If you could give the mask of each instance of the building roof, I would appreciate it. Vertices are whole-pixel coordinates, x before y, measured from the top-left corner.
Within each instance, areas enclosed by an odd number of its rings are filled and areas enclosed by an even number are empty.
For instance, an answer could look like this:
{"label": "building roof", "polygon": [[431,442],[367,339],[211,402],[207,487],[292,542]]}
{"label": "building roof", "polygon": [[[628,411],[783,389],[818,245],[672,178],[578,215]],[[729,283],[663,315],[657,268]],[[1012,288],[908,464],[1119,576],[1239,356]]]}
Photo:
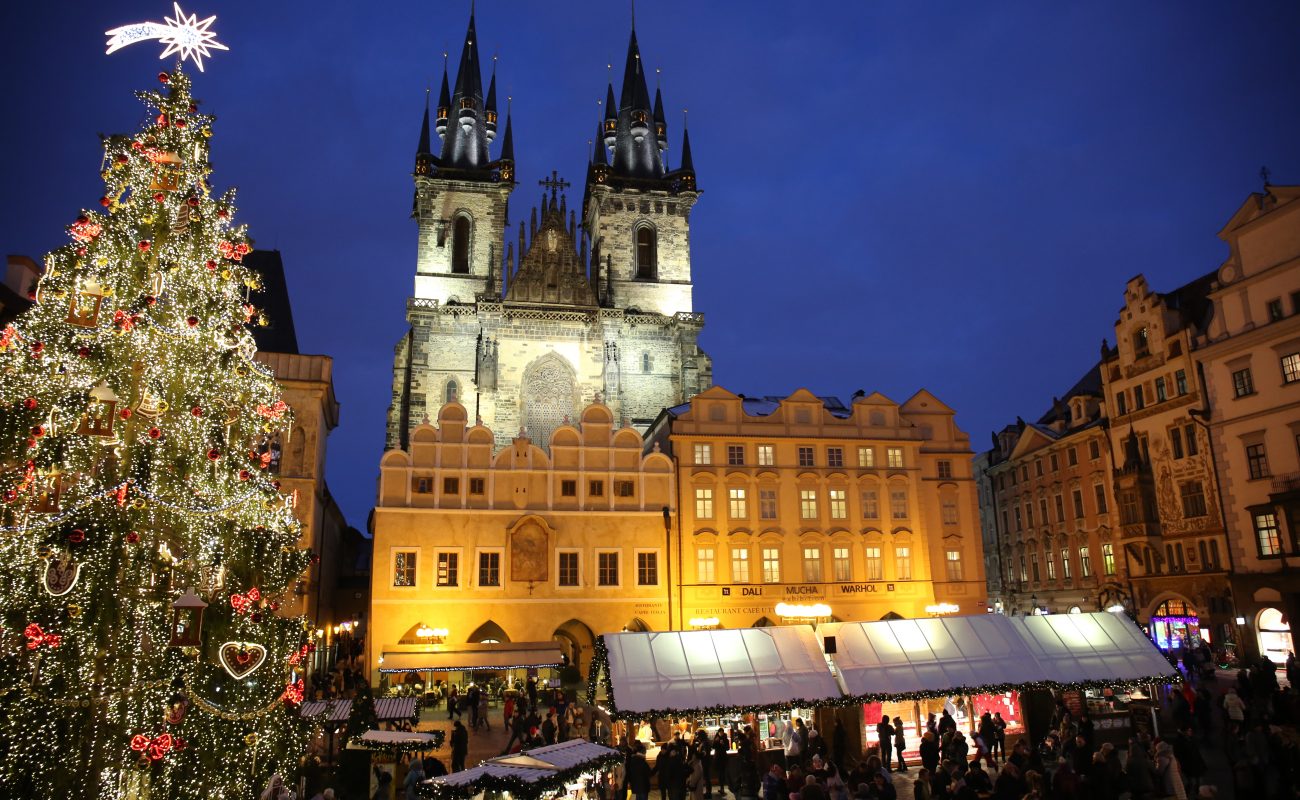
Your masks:
{"label": "building roof", "polygon": [[[769,416],[777,411],[783,401],[787,400],[788,396],[774,395],[748,396],[741,393],[742,408],[746,415],[754,417],[762,417]],[[852,417],[852,409],[839,398],[834,396],[817,396],[827,411],[836,418],[846,419]],[[670,416],[676,418],[689,411],[692,403],[688,402],[666,409],[666,413]]]}
{"label": "building roof", "polygon": [[255,249],[244,257],[244,265],[262,275],[262,287],[250,294],[250,303],[265,311],[270,323],[266,327],[254,326],[252,332],[259,351],[293,354],[298,354],[299,350],[282,258],[280,251]]}

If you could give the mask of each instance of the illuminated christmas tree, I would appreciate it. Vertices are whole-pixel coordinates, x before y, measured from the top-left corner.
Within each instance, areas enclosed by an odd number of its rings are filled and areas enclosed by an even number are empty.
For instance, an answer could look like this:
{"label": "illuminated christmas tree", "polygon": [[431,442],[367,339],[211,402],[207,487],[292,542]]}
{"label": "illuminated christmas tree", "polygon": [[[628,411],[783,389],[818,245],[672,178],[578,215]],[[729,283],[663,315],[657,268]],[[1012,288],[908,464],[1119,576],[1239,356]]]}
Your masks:
{"label": "illuminated christmas tree", "polygon": [[209,149],[213,117],[200,113],[180,66],[159,76],[161,89],[138,94],[150,109],[147,125],[135,135],[105,138],[101,209],[82,211],[67,228],[71,241],[46,256],[33,307],[0,335],[0,675],[0,797],[176,798],[256,796],[273,770],[291,776],[310,732],[297,716],[308,649],[304,620],[279,617],[277,599],[305,569],[311,554],[300,549],[292,496],[281,493],[269,470],[274,435],[292,429],[273,374],[255,362],[250,326],[266,320],[246,300],[259,277],[240,263],[250,248],[246,229],[233,223],[234,194],[211,195]]}

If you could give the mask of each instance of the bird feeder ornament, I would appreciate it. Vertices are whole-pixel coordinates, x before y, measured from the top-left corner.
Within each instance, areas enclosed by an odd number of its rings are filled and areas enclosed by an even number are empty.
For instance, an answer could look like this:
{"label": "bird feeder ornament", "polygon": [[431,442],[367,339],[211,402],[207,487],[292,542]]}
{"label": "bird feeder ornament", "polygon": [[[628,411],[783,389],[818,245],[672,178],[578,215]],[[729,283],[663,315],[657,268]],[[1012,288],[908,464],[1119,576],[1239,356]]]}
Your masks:
{"label": "bird feeder ornament", "polygon": [[76,327],[87,328],[93,328],[97,326],[102,303],[107,292],[96,279],[90,278],[83,282],[71,297],[68,316],[65,322]]}
{"label": "bird feeder ornament", "polygon": [[172,603],[172,633],[169,646],[178,648],[199,647],[202,641],[201,636],[203,612],[209,606],[190,587]]}
{"label": "bird feeder ornament", "polygon": [[114,424],[120,399],[107,385],[103,380],[90,391],[89,406],[78,430],[79,434],[110,438],[114,436]]}
{"label": "bird feeder ornament", "polygon": [[182,178],[181,159],[174,152],[160,152],[152,157],[155,167],[150,187],[151,191],[162,191],[167,192],[176,191],[180,186]]}

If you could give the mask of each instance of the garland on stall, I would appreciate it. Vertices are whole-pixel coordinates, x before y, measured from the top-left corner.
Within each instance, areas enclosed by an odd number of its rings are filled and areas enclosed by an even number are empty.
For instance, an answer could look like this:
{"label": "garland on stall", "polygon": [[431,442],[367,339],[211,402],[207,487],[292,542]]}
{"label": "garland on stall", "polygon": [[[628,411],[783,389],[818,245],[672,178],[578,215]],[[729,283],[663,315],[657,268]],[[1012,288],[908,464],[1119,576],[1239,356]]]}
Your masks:
{"label": "garland on stall", "polygon": [[485,773],[463,785],[452,785],[436,779],[423,785],[420,790],[423,796],[437,800],[463,800],[491,792],[508,792],[510,797],[524,799],[541,798],[560,791],[586,773],[605,770],[622,761],[623,757],[620,753],[614,752],[550,774],[534,780],[494,775]]}
{"label": "garland on stall", "polygon": [[598,681],[602,682],[605,693],[604,705],[613,719],[636,721],[684,716],[710,717],[792,711],[796,709],[857,707],[865,703],[894,702],[1034,690],[1077,691],[1092,689],[1131,690],[1144,685],[1168,683],[1178,678],[1171,674],[1156,674],[1134,680],[1120,681],[1091,680],[1078,682],[1044,681],[1021,683],[993,683],[970,686],[956,686],[941,690],[895,693],[874,693],[817,700],[793,699],[775,703],[751,705],[719,705],[688,709],[654,709],[632,712],[618,710],[608,664],[608,650],[603,636],[598,636],[595,643],[587,690],[587,702],[592,705],[597,703]]}
{"label": "garland on stall", "polygon": [[409,753],[435,750],[440,749],[444,742],[446,737],[445,731],[439,730],[424,732],[417,732],[423,735],[432,734],[433,740],[410,740],[391,742],[382,742],[358,739],[357,744],[366,750],[385,753],[391,755],[401,755]]}

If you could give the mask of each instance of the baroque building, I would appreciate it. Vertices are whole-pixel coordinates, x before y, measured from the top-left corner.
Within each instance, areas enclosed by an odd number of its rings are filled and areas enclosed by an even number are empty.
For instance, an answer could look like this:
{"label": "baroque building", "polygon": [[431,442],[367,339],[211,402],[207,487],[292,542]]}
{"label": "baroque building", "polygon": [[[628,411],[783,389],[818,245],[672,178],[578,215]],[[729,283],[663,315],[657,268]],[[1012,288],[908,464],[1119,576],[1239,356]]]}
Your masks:
{"label": "baroque building", "polygon": [[672,628],[762,626],[802,620],[808,606],[826,606],[813,616],[852,621],[922,617],[939,613],[985,614],[987,601],[969,438],[955,426],[953,411],[923,389],[901,405],[880,394],[857,394],[849,405],[801,389],[786,397],[748,398],[715,386],[683,405],[665,410],[648,433],[649,447],[670,454],[677,465],[680,502],[676,519]]}
{"label": "baroque building", "polygon": [[1262,192],[1252,194],[1218,234],[1229,245],[1229,256],[1218,271],[1209,297],[1214,312],[1196,357],[1205,378],[1205,398],[1214,463],[1218,464],[1232,567],[1231,586],[1241,643],[1246,652],[1284,663],[1289,652],[1295,652],[1290,623],[1300,617],[1300,571],[1295,563],[1300,554],[1300,186],[1265,186]]}
{"label": "baroque building", "polygon": [[643,430],[663,407],[680,403],[712,383],[712,363],[697,343],[704,319],[693,307],[689,234],[691,211],[699,195],[686,131],[677,168],[668,167],[668,131],[659,90],[651,102],[635,30],[629,43],[621,91],[616,101],[611,84],[579,207],[569,208],[565,182],[555,173],[543,181],[540,202],[514,227],[508,201],[517,186],[513,130],[508,107],[497,155],[492,154],[499,126],[495,71],[484,94],[475,23],[472,13],[453,86],[445,71],[433,116],[427,102],[415,156],[413,212],[418,238],[414,291],[407,304],[408,332],[395,347],[393,390],[387,429],[388,448],[409,448],[411,432],[449,402],[458,402],[505,447],[521,432],[545,448],[553,433],[593,402],[607,406],[617,418]]}

